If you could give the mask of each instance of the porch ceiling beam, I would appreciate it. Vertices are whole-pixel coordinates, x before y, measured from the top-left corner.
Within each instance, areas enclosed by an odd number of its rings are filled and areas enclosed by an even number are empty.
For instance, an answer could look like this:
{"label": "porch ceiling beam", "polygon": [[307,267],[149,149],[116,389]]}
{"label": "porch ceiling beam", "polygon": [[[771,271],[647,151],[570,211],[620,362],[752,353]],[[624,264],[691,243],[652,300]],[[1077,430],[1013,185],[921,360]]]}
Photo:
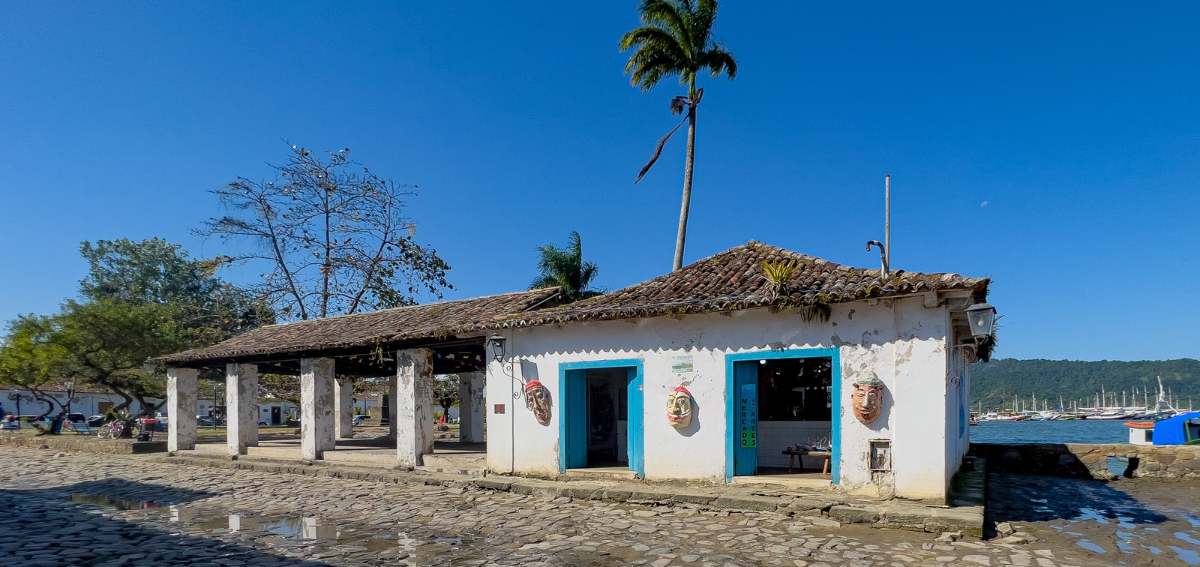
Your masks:
{"label": "porch ceiling beam", "polygon": [[427,348],[437,351],[474,351],[483,352],[485,337],[479,336],[462,338],[456,337],[434,341],[430,340],[382,342],[375,346],[365,346],[319,349],[259,355],[250,354],[210,360],[202,360],[172,364],[173,368],[218,369],[223,372],[226,364],[233,363],[256,364],[260,366],[277,366],[281,369],[293,367],[296,369],[281,373],[299,374],[299,360],[306,358],[336,358],[340,360],[353,356],[377,356],[382,353],[380,365],[386,365],[386,375],[394,372],[395,354],[396,350],[415,348]]}

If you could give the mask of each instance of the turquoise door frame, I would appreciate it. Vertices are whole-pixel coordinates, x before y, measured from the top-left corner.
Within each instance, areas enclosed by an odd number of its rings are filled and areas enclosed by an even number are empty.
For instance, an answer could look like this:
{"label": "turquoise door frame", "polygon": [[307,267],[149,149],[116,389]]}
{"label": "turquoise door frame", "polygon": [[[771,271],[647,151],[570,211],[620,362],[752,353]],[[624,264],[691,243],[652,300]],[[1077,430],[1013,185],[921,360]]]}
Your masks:
{"label": "turquoise door frame", "polygon": [[586,455],[587,409],[586,370],[609,368],[628,368],[627,383],[627,453],[628,465],[640,478],[644,478],[644,380],[643,361],[639,359],[616,359],[612,360],[559,363],[559,452],[560,474],[568,469],[586,466]]}
{"label": "turquoise door frame", "polygon": [[733,363],[734,379],[733,400],[735,416],[733,427],[734,457],[734,476],[744,476],[755,475],[757,471],[758,409],[758,360],[738,361]]}
{"label": "turquoise door frame", "polygon": [[751,352],[726,355],[726,387],[725,391],[726,411],[725,460],[726,482],[732,482],[735,471],[735,433],[737,429],[735,407],[738,400],[738,393],[736,389],[735,366],[739,362],[779,359],[812,358],[830,358],[832,375],[831,414],[831,480],[834,485],[839,483],[840,462],[841,374],[840,357],[838,348],[808,348]]}

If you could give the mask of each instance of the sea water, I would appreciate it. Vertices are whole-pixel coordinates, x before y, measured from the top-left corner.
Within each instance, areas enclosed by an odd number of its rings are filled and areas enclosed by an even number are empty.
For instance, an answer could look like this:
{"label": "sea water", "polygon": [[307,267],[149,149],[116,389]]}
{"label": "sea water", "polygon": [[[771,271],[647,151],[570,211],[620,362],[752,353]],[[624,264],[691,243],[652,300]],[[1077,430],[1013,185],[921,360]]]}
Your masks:
{"label": "sea water", "polygon": [[1128,428],[1124,424],[1124,420],[1056,420],[1052,421],[986,421],[970,428],[970,438],[972,442],[1009,444],[1020,443],[1085,443],[1089,444],[1122,443],[1128,442]]}

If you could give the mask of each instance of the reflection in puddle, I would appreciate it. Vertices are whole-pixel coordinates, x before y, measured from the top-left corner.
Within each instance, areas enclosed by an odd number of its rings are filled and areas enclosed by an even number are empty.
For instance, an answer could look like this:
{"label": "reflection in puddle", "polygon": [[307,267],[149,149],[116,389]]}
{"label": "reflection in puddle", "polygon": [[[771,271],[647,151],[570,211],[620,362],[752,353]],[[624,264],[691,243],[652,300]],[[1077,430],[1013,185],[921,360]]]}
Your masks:
{"label": "reflection in puddle", "polygon": [[1187,533],[1187,532],[1180,531],[1173,534],[1176,538],[1188,543],[1195,545],[1200,545],[1200,540]]}
{"label": "reflection in puddle", "polygon": [[291,548],[306,553],[331,548],[344,552],[384,553],[400,557],[419,557],[424,554],[440,554],[452,549],[462,549],[470,537],[455,534],[433,533],[423,527],[404,531],[378,526],[360,525],[354,521],[337,521],[316,516],[306,516],[230,513],[226,511],[179,505],[160,506],[150,501],[125,500],[101,495],[73,494],[68,497],[71,502],[127,512],[140,512],[137,517],[176,525],[175,529],[194,534],[229,535],[258,539],[280,548]]}
{"label": "reflection in puddle", "polygon": [[74,503],[81,504],[90,505],[126,511],[132,510],[155,509],[159,507],[157,504],[151,501],[143,501],[127,500],[101,495],[77,493],[69,495],[68,500]]}
{"label": "reflection in puddle", "polygon": [[[1173,487],[1162,487],[1147,483],[1133,483],[1128,486],[1106,483],[1007,477],[994,477],[999,480],[1000,490],[1009,494],[998,499],[1001,516],[1007,514],[1030,521],[1044,521],[1046,528],[1065,538],[1077,549],[1101,556],[1117,554],[1123,564],[1139,564],[1155,556],[1171,558],[1196,567],[1200,567],[1200,520],[1194,509],[1179,508],[1180,491]],[[1189,496],[1197,491],[1193,488],[1186,488],[1181,491]],[[1044,496],[1047,491],[1057,494],[1050,499]],[[1026,503],[1023,508],[1014,502]]]}
{"label": "reflection in puddle", "polygon": [[1092,521],[1103,525],[1109,523],[1104,514],[1092,508],[1082,507],[1084,508],[1080,508],[1080,513],[1077,517],[1073,518],[1073,521]]}
{"label": "reflection in puddle", "polygon": [[1196,551],[1175,546],[1168,546],[1177,556],[1180,560],[1188,565],[1200,565],[1200,555]]}

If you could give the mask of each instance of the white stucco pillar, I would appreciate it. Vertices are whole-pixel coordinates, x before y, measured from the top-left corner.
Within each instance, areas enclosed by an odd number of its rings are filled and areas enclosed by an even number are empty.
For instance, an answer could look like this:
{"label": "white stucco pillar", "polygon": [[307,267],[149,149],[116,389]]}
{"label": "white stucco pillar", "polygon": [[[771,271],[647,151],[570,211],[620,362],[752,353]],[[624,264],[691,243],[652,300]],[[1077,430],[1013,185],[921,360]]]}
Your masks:
{"label": "white stucco pillar", "polygon": [[249,447],[258,445],[258,376],[257,365],[249,364],[232,364],[226,364],[226,402],[227,454],[232,457],[246,454]]}
{"label": "white stucco pillar", "polygon": [[334,383],[335,361],[331,358],[301,359],[301,458],[307,460],[321,460],[325,451],[334,449],[335,443],[333,418],[334,410]]}
{"label": "white stucco pillar", "polygon": [[423,464],[423,455],[433,453],[433,412],[432,408],[433,360],[433,351],[425,348],[398,350],[397,357],[397,370],[395,380],[396,404],[392,409],[393,420],[396,424],[396,440],[398,464],[403,467],[413,467]]}
{"label": "white stucco pillar", "polygon": [[168,432],[167,446],[169,452],[195,449],[196,439],[197,369],[171,367],[167,371],[167,398]]}
{"label": "white stucco pillar", "polygon": [[334,384],[335,412],[334,416],[335,438],[353,438],[353,418],[354,414],[353,391],[353,381],[349,378],[340,378],[335,380]]}
{"label": "white stucco pillar", "polygon": [[388,386],[385,394],[388,406],[389,430],[389,436],[394,440],[397,432],[397,425],[396,412],[397,404],[396,375],[393,375],[387,382]]}
{"label": "white stucco pillar", "polygon": [[460,441],[467,443],[481,443],[485,441],[484,426],[485,398],[485,374],[481,372],[459,373]]}

